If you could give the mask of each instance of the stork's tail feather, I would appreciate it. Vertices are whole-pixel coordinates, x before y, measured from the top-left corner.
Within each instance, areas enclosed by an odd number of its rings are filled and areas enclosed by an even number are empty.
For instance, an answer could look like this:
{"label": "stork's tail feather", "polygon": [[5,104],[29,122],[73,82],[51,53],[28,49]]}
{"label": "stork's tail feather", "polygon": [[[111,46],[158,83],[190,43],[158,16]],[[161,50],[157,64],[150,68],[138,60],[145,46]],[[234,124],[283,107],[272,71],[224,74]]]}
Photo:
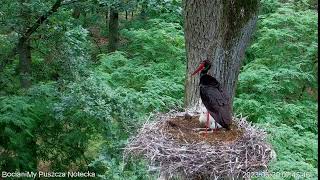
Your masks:
{"label": "stork's tail feather", "polygon": [[231,121],[229,120],[220,113],[222,112],[218,112],[218,114],[213,113],[211,114],[213,118],[214,117],[217,123],[227,130],[231,130],[230,125]]}

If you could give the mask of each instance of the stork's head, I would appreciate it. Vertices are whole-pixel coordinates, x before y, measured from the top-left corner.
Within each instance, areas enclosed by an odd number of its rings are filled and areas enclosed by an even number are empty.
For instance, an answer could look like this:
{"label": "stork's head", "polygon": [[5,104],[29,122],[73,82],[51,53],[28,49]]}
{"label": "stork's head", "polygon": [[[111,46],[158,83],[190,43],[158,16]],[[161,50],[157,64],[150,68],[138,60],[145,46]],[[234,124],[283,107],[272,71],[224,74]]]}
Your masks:
{"label": "stork's head", "polygon": [[192,74],[193,75],[198,74],[196,73],[201,72],[201,74],[207,74],[208,71],[211,67],[211,62],[209,60],[205,60],[201,62],[198,67]]}

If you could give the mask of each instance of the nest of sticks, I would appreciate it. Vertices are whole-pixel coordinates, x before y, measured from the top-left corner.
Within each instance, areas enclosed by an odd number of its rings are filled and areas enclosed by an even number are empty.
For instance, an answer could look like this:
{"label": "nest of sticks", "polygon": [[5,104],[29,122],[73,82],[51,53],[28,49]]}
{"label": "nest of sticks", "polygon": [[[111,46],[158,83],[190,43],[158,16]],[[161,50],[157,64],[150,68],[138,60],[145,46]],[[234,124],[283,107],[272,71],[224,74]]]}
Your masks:
{"label": "nest of sticks", "polygon": [[198,121],[199,113],[195,112],[172,112],[165,114],[156,114],[152,122],[146,122],[137,135],[131,139],[125,148],[124,154],[124,158],[137,158],[141,157],[147,160],[149,163],[150,170],[155,171],[160,173],[162,179],[170,179],[173,177],[179,177],[182,179],[210,179],[233,178],[237,179],[242,178],[249,178],[252,173],[266,170],[269,162],[276,157],[271,145],[266,142],[266,132],[257,128],[250,123],[243,117],[235,117],[230,131],[220,130],[212,131],[207,134],[198,130],[201,126]]}

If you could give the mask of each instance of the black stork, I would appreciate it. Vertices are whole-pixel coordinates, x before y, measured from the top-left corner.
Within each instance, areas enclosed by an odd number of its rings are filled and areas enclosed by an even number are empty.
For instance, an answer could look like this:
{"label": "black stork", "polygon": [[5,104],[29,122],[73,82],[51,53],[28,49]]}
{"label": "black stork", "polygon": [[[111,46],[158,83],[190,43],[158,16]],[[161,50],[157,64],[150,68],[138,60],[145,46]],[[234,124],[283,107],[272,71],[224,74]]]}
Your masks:
{"label": "black stork", "polygon": [[[208,118],[209,114],[211,115],[217,123],[227,130],[230,130],[230,126],[232,121],[232,114],[231,110],[230,99],[225,91],[221,86],[217,79],[207,74],[209,69],[211,68],[211,64],[209,60],[205,60],[200,63],[200,64],[196,70],[192,74],[192,76],[200,72],[200,96],[202,101],[208,112]],[[207,117],[207,128],[208,128],[209,121],[209,117],[208,119]]]}

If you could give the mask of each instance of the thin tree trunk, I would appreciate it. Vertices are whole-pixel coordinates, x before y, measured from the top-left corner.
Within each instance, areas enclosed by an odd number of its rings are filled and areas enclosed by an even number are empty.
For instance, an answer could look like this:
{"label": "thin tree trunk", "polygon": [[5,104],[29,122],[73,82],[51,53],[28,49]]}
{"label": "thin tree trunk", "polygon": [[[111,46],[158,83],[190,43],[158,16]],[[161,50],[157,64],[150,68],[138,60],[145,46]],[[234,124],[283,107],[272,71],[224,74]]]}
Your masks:
{"label": "thin tree trunk", "polygon": [[106,9],[105,16],[106,28],[108,28],[109,16],[109,11],[110,10]]}
{"label": "thin tree trunk", "polygon": [[133,19],[133,16],[134,14],[132,10],[131,15],[131,19]]}
{"label": "thin tree trunk", "polygon": [[73,8],[72,17],[76,19],[79,19],[81,12],[81,11],[80,7],[76,6],[77,7]]}
{"label": "thin tree trunk", "polygon": [[111,9],[110,12],[109,29],[109,52],[113,52],[117,50],[118,43],[119,39],[119,22],[118,11]]}
{"label": "thin tree trunk", "polygon": [[185,83],[185,107],[192,107],[199,101],[199,76],[191,77],[190,74],[192,73],[202,60],[209,59],[212,63],[212,67],[209,73],[219,81],[226,90],[229,96],[233,99],[235,91],[238,76],[245,50],[248,44],[256,24],[257,18],[258,0],[241,0],[237,1],[231,0],[184,0],[184,14],[185,22],[184,26],[187,57],[187,75]]}
{"label": "thin tree trunk", "polygon": [[127,21],[128,17],[128,11],[125,11],[125,18]]}
{"label": "thin tree trunk", "polygon": [[21,88],[27,88],[31,86],[31,61],[32,63],[31,56],[30,37],[40,26],[43,22],[47,20],[48,17],[58,10],[61,5],[63,0],[57,0],[48,12],[38,18],[36,22],[25,31],[19,39],[18,42],[16,49],[19,56],[19,65],[18,69],[19,69]]}
{"label": "thin tree trunk", "polygon": [[17,49],[19,56],[19,65],[20,83],[22,88],[26,88],[30,87],[31,83],[31,55],[30,40],[24,40],[20,39],[18,45],[17,44]]}
{"label": "thin tree trunk", "polygon": [[147,1],[145,0],[146,1],[142,2],[141,13],[140,11],[140,16],[142,19],[146,19],[147,15],[146,8],[147,10]]}

